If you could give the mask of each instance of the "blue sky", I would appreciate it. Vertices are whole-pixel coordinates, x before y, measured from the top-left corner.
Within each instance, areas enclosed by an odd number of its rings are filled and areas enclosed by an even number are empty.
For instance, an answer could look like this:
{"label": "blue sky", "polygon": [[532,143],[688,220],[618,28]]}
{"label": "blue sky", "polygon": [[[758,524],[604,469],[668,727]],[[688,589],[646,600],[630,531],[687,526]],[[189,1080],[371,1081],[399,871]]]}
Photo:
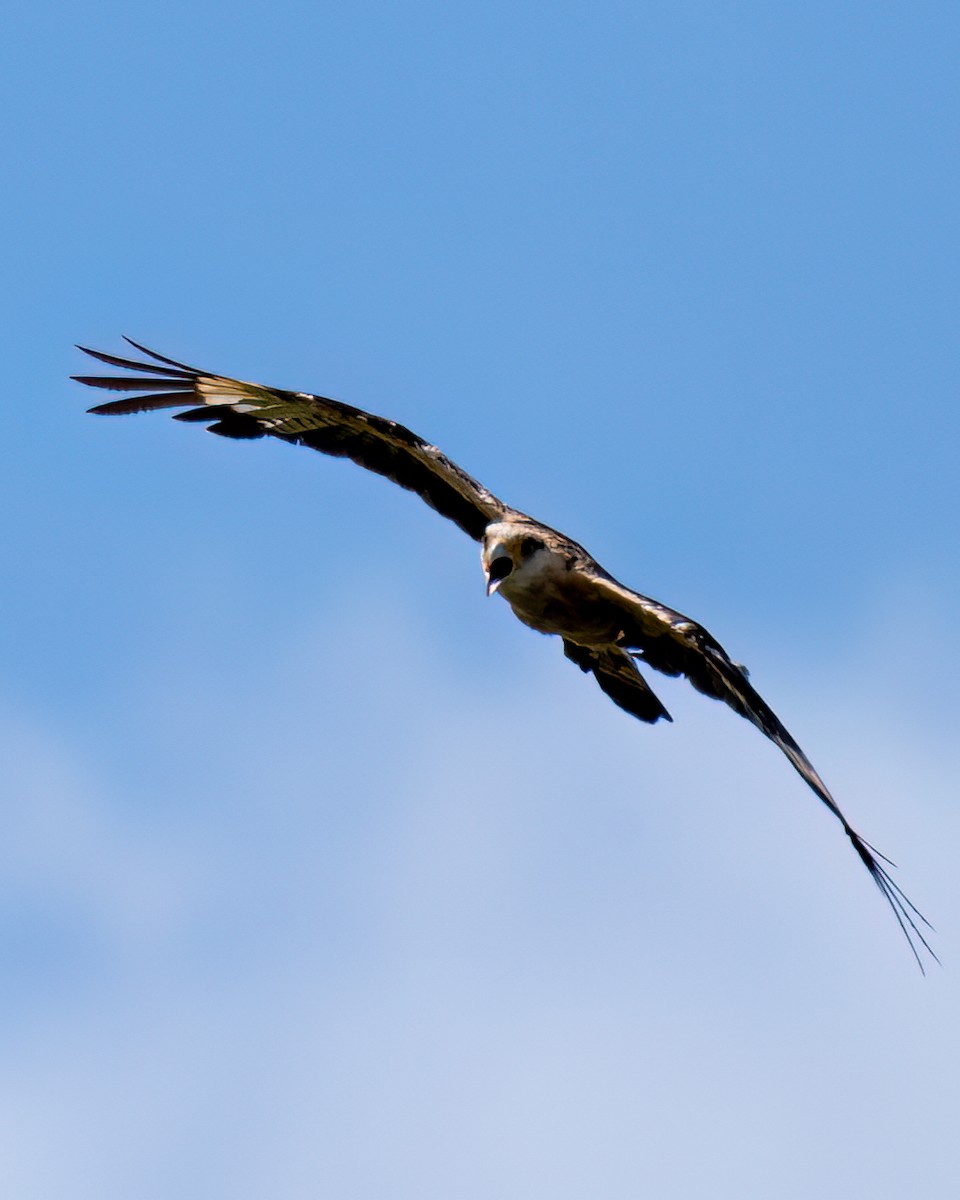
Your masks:
{"label": "blue sky", "polygon": [[[9,581],[0,598],[0,740],[8,783],[0,864],[2,1193],[21,1198],[487,1197],[953,1197],[958,1096],[957,676],[957,62],[960,18],[951,4],[293,4],[274,4],[40,5],[10,15],[0,57],[6,423],[0,484]],[[677,681],[656,681],[676,723],[650,729],[630,720],[483,589],[475,546],[416,500],[351,466],[280,445],[227,443],[160,417],[109,421],[86,416],[74,341],[115,350],[122,332],[208,369],[336,396],[401,420],[437,443],[505,499],[579,538],[622,580],[698,618],[730,649],[808,752],[856,826],[899,864],[898,880],[936,924],[943,967],[923,979],[837,825],[757,731]]]}

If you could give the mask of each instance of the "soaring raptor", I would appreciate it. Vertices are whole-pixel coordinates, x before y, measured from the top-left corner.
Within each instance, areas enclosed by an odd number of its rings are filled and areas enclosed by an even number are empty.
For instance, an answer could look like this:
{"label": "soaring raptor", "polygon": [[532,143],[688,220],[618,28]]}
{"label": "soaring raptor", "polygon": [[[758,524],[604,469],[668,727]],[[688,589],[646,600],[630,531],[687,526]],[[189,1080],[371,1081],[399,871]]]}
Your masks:
{"label": "soaring raptor", "polygon": [[869,845],[849,823],[803,751],[749,681],[746,672],[703,627],[682,614],[617,582],[576,541],[505,504],[437,449],[400,424],[326,397],[272,388],[202,371],[158,354],[125,339],[152,362],[139,361],[80,347],[89,356],[133,375],[72,377],[87,386],[136,394],[95,406],[92,413],[113,415],[174,408],[176,420],[206,423],[212,433],[245,440],[268,435],[352,461],[414,492],[480,544],[488,595],[499,592],[522,622],[540,633],[559,635],[567,658],[594,677],[602,691],[619,707],[648,724],[670,715],[637,669],[637,660],[669,676],[684,675],[698,691],[724,702],[760,729],[781,751],[839,822],[894,914],[922,971],[921,950],[936,958],[920,926],[930,926],[888,873],[891,862]]}

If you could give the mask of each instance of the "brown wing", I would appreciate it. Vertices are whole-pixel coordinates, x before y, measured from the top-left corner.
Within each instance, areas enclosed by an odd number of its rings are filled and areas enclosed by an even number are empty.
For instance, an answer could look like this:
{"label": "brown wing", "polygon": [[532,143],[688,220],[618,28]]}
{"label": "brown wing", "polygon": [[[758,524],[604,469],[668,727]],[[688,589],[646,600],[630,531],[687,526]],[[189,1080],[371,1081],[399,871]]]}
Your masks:
{"label": "brown wing", "polygon": [[268,435],[352,461],[420,495],[424,501],[478,541],[488,523],[515,513],[433,446],[400,424],[325,397],[271,388],[205,372],[153,352],[129,339],[124,339],[155,362],[141,362],[78,347],[97,360],[133,373],[125,376],[73,376],[75,380],[93,387],[140,394],[98,405],[89,411],[100,414],[122,414],[173,408],[184,408],[175,419],[210,423],[210,431],[225,437],[244,439]]}
{"label": "brown wing", "polygon": [[851,826],[815,769],[781,721],[748,681],[746,669],[732,661],[719,643],[700,625],[676,611],[627,588],[599,569],[591,572],[599,593],[616,606],[623,619],[620,645],[653,668],[669,676],[683,675],[702,693],[721,700],[751,722],[779,747],[802,777],[840,823],[859,856],[892,909],[922,970],[920,946],[938,961],[917,923],[932,928],[893,880],[883,864],[894,865],[865,841]]}

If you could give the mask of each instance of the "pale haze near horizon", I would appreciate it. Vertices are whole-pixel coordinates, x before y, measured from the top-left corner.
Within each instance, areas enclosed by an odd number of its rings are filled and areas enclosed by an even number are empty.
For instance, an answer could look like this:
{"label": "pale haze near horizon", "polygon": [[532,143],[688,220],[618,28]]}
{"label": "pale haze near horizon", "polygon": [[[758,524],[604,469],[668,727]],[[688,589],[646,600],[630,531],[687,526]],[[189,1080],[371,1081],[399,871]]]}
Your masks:
{"label": "pale haze near horizon", "polygon": [[[4,64],[7,371],[3,490],[8,564],[0,696],[7,821],[2,854],[2,1189],[8,1197],[658,1197],[953,1197],[957,1178],[957,656],[956,55],[960,18],[946,5],[588,7],[355,5],[347,13],[287,3],[216,8],[39,7],[12,17]],[[651,679],[676,721],[648,728],[620,713],[569,662],[484,594],[476,546],[422,504],[354,467],[274,444],[231,444],[161,418],[95,419],[68,374],[86,369],[73,341],[117,352],[122,333],[212,370],[332,395],[406,422],[508,501],[578,538],[622,581],[698,618],[731,652],[800,742],[859,831],[898,863],[897,880],[936,925],[937,966],[924,978],[837,824],[758,731],[679,681]]]}

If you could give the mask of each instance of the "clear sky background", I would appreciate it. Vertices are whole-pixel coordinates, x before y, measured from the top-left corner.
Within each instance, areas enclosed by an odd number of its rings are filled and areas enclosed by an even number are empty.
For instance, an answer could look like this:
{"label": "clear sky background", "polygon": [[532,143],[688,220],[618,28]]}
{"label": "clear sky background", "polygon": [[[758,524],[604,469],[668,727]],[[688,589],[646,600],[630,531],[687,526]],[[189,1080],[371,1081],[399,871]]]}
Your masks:
{"label": "clear sky background", "polygon": [[[459,1200],[955,1198],[960,1174],[960,888],[958,884],[958,163],[960,13],[954,3],[238,3],[94,4],[37,4],[8,12],[0,51],[4,178],[0,201],[4,386],[0,861],[0,1192],[11,1200],[455,1199]],[[333,395],[406,422],[515,505],[574,535],[623,581],[700,619],[741,662],[819,768],[857,828],[899,864],[897,879],[937,926],[942,966],[924,978],[837,824],[758,731],[678,681],[657,681],[676,723],[650,728],[630,719],[484,589],[475,545],[418,501],[356,467],[277,444],[225,442],[158,416],[109,421],[84,415],[96,398],[66,379],[86,367],[72,342],[119,350],[121,332],[211,370]]]}

